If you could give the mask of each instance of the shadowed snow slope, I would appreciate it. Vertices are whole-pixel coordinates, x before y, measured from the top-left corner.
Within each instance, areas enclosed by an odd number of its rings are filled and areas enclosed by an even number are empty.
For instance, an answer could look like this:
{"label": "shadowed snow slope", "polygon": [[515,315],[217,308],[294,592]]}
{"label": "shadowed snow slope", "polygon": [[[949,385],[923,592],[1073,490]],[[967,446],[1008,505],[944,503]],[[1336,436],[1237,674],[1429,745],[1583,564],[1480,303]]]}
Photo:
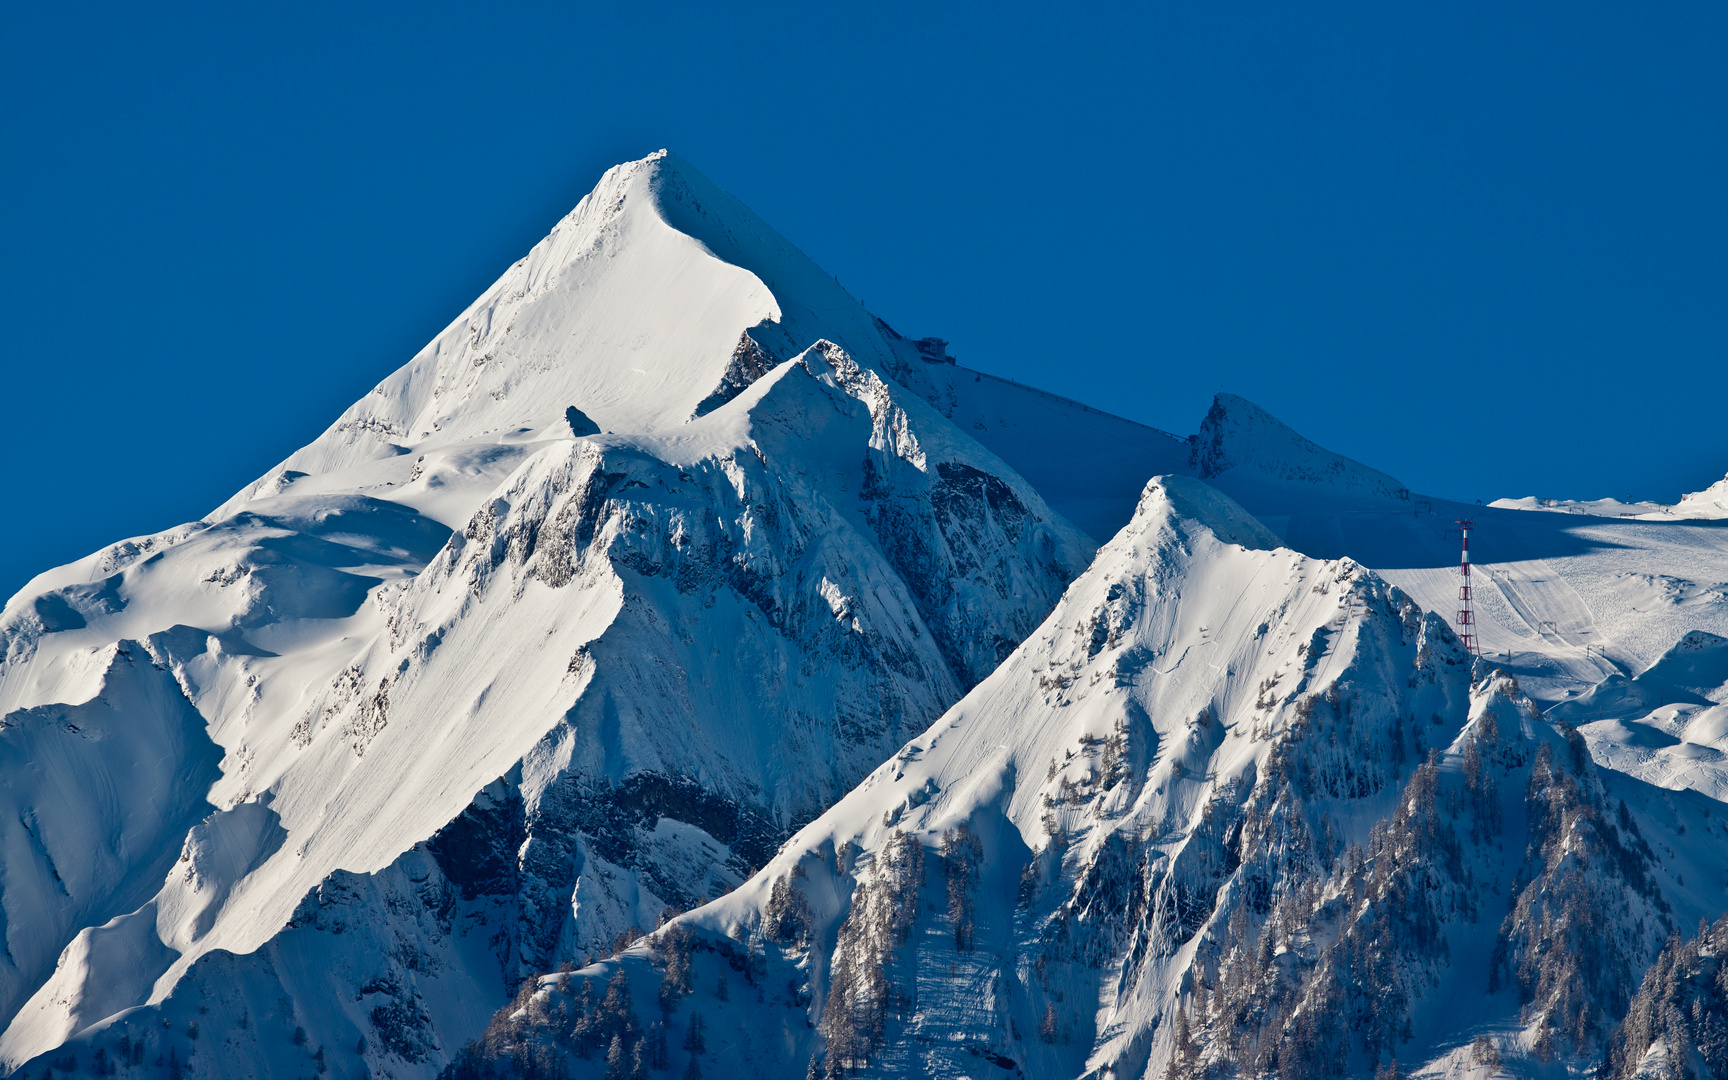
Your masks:
{"label": "shadowed snow slope", "polygon": [[[1577,736],[1549,727],[1504,676],[1468,659],[1445,624],[1351,561],[1314,561],[1282,547],[1228,498],[1194,480],[1164,477],[1148,485],[1132,523],[1105,547],[1035,634],[948,713],[790,841],[767,867],[736,892],[682,917],[615,961],[527,986],[472,1055],[599,1076],[611,1045],[656,1056],[661,1031],[699,1033],[668,1053],[674,1070],[695,1055],[703,1076],[860,1075],[1198,1076],[1213,1068],[1290,1076],[1364,1075],[1391,1057],[1444,1069],[1478,1031],[1492,1031],[1506,1057],[1586,1059],[1599,1047],[1670,925],[1728,901],[1718,877],[1690,891],[1656,874],[1647,843],[1663,794],[1627,785],[1620,815]],[[665,1027],[638,1022],[628,1003],[650,1015],[657,997]]]}
{"label": "shadowed snow slope", "polygon": [[[1410,491],[1390,476],[1315,445],[1248,400],[1229,394],[1218,394],[1194,442],[1193,465],[1198,475],[1228,492],[1239,486],[1266,501],[1272,491],[1286,491],[1293,500],[1341,500],[1375,502],[1410,502]],[[1262,513],[1290,513],[1267,506],[1256,508]]]}

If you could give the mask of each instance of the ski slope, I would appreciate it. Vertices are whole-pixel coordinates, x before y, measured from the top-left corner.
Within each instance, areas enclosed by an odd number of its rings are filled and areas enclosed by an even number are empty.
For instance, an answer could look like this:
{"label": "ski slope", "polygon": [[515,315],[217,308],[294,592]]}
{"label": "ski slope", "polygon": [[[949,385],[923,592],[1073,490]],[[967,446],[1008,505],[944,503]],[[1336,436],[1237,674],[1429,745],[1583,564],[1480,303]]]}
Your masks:
{"label": "ski slope", "polygon": [[[1206,451],[1197,472],[1259,518],[1288,546],[1317,558],[1351,557],[1406,591],[1425,608],[1451,619],[1458,608],[1459,519],[1472,519],[1472,558],[1480,647],[1485,655],[1518,677],[1524,690],[1549,704],[1582,692],[1609,674],[1641,672],[1693,629],[1728,635],[1728,526],[1706,517],[1619,517],[1537,512],[1521,504],[1470,505],[1411,493],[1390,477],[1313,445],[1253,404],[1231,395],[1219,395],[1195,442]],[[1696,506],[1708,492],[1687,498]]]}

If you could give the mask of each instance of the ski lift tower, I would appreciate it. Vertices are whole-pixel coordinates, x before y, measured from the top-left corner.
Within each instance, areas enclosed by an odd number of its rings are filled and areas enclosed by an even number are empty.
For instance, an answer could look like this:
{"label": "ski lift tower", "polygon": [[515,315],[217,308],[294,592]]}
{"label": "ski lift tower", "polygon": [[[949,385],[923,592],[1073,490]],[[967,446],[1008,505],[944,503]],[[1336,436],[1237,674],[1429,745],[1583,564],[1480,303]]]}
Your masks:
{"label": "ski lift tower", "polygon": [[1461,551],[1459,600],[1456,624],[1458,636],[1466,651],[1473,655],[1480,654],[1473,605],[1471,567],[1469,552],[1469,531],[1475,524],[1473,520],[1458,519],[1456,523],[1461,529]]}

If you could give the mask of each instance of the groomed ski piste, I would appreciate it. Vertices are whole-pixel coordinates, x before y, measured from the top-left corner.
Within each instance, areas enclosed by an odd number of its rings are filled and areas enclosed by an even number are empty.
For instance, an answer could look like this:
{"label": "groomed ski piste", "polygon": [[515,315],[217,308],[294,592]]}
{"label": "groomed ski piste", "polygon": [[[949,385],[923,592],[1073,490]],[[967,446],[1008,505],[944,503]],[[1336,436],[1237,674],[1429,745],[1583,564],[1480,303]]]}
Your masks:
{"label": "groomed ski piste", "polygon": [[[119,1063],[136,1075],[433,1077],[463,1067],[607,1069],[613,1043],[707,1075],[1163,1075],[1317,1054],[1343,1071],[1551,1075],[1593,1061],[1667,933],[1727,911],[1720,803],[1728,789],[1728,528],[1719,485],[1664,510],[1589,504],[1449,504],[1311,443],[1247,400],[1224,393],[1186,439],[958,365],[937,340],[902,337],[690,165],[664,152],[621,166],[448,329],[311,443],[202,520],[124,542],[32,580],[0,614],[0,873],[0,1062],[29,1072]],[[1445,905],[1377,975],[1378,1005],[1325,997],[1347,943],[1364,957],[1367,911],[1416,879]],[[1592,983],[1567,998],[1519,958],[1563,949],[1580,905],[1594,906],[1621,995]],[[1463,657],[1451,636],[1460,517],[1472,517],[1482,659]],[[1361,1033],[1289,1028],[1319,1010],[1410,1021],[1366,1049]],[[1599,845],[1547,848],[1532,776]],[[633,1028],[598,1004],[621,969],[640,1017]],[[1231,1018],[1250,986],[1285,1012]],[[697,1011],[709,1026],[704,1051],[678,1049]],[[1573,906],[1517,909],[1533,884]],[[1407,852],[1453,852],[1443,873]],[[1250,937],[1287,962],[1243,953]]]}

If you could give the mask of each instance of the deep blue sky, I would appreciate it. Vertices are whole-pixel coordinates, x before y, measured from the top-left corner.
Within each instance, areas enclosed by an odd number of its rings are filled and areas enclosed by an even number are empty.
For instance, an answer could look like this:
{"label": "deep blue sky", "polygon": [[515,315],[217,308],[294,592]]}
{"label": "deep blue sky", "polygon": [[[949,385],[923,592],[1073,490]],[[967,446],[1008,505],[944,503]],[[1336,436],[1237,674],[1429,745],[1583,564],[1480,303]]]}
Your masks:
{"label": "deep blue sky", "polygon": [[307,440],[441,328],[617,162],[669,145],[749,204],[903,333],[949,337],[961,361],[1186,434],[1219,388],[1249,396],[1319,442],[1391,472],[1419,491],[1468,499],[1514,495],[1675,497],[1728,471],[1728,5],[1564,3],[1403,4],[867,5],[642,5],[8,4],[0,16],[0,454],[0,593],[107,542],[196,518]]}

